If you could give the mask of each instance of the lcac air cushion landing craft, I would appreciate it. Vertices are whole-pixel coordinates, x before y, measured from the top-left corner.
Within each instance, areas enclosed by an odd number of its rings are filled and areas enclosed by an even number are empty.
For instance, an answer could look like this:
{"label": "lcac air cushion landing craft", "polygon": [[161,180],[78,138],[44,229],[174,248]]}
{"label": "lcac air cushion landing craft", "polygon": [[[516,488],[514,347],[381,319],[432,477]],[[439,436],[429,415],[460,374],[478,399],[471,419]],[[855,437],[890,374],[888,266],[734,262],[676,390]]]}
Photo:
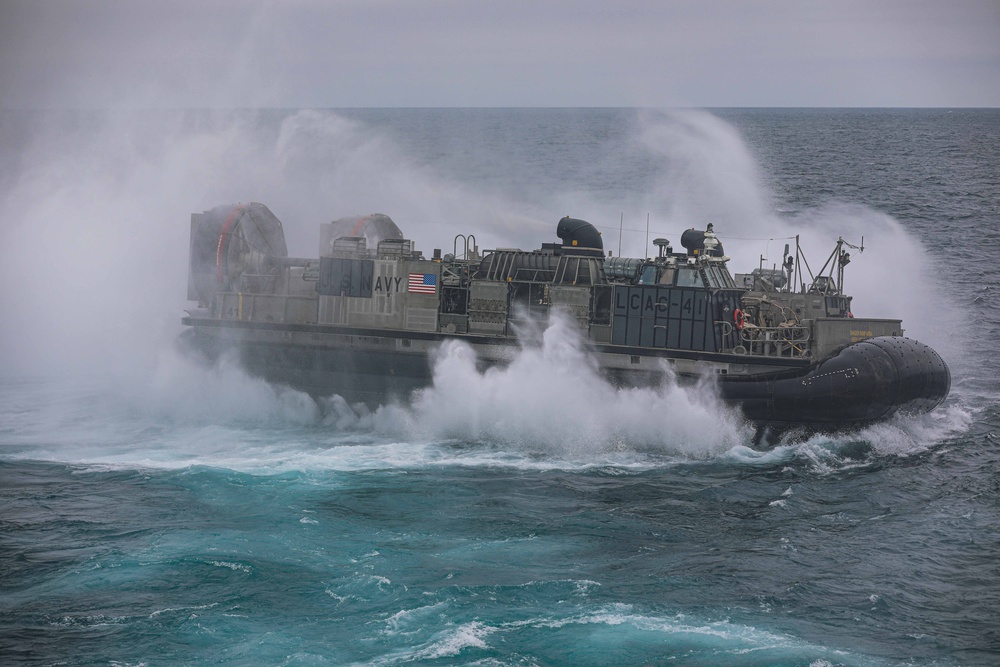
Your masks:
{"label": "lcac air cushion landing craft", "polygon": [[793,253],[786,245],[782,266],[731,275],[722,244],[712,229],[684,231],[677,253],[666,239],[655,239],[655,258],[606,257],[600,232],[590,223],[566,216],[556,226],[558,242],[543,243],[538,250],[502,249],[480,252],[473,235],[457,235],[449,253],[425,257],[386,215],[348,218],[321,225],[318,259],[288,257],[282,223],[261,203],[220,207],[192,216],[188,297],[199,304],[184,317],[186,344],[212,357],[234,348],[248,371],[318,396],[336,393],[348,400],[376,404],[431,384],[431,352],[446,339],[466,341],[483,365],[507,364],[531,326],[560,310],[578,329],[608,380],[621,387],[660,384],[666,363],[680,381],[712,377],[722,400],[738,407],[758,428],[831,431],[855,428],[903,413],[927,413],[941,404],[950,391],[950,370],[933,348],[904,336],[901,320],[852,317],[852,298],[841,291],[849,246],[841,238],[821,270],[813,275],[796,240]]}

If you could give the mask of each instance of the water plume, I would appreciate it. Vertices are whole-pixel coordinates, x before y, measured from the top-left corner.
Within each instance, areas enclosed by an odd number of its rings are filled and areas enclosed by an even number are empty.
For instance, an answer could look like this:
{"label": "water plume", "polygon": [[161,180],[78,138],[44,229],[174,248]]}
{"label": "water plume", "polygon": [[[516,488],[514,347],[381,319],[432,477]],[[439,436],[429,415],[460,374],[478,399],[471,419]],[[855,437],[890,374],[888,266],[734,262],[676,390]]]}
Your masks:
{"label": "water plume", "polygon": [[707,112],[695,110],[651,111],[640,112],[636,144],[656,158],[658,177],[645,202],[649,210],[654,211],[657,223],[669,229],[682,230],[692,227],[703,229],[709,222],[733,235],[745,235],[751,230],[769,229],[776,220],[771,197],[762,180],[758,164],[737,129],[720,118]]}
{"label": "water plume", "polygon": [[409,408],[394,407],[385,414],[412,437],[493,442],[540,454],[584,458],[616,451],[674,454],[697,458],[713,455],[749,440],[751,433],[735,410],[727,409],[717,398],[709,381],[693,387],[681,387],[668,366],[663,367],[663,382],[652,388],[618,388],[604,379],[590,350],[570,318],[556,313],[536,344],[526,343],[514,354],[509,365],[478,370],[474,350],[460,341],[445,342],[435,357],[433,385],[415,396]]}
{"label": "water plume", "polygon": [[153,371],[157,355],[180,331],[181,308],[185,305],[189,215],[225,203],[263,201],[284,221],[291,255],[316,256],[318,224],[349,215],[387,211],[426,252],[476,221],[481,245],[505,245],[525,228],[527,217],[497,198],[438,176],[432,168],[418,166],[399,147],[365,124],[328,111],[44,112],[17,116],[1,129],[19,140],[5,143],[0,163],[15,167],[0,183],[0,312],[0,373],[10,376],[144,375]]}
{"label": "water plume", "polygon": [[962,365],[969,345],[954,333],[969,330],[966,314],[954,305],[940,281],[928,249],[896,218],[858,203],[829,200],[812,207],[778,211],[775,194],[771,191],[749,146],[735,127],[709,112],[696,110],[642,112],[636,136],[636,145],[654,156],[659,176],[645,203],[653,213],[650,236],[669,236],[677,246],[681,230],[691,227],[702,229],[711,222],[731,259],[730,269],[735,273],[780,266],[786,242],[793,253],[796,235],[813,271],[818,271],[840,237],[853,245],[865,244],[864,254],[849,248],[853,258],[845,273],[845,291],[853,297],[855,316],[902,319],[907,335],[933,346],[951,365]]}

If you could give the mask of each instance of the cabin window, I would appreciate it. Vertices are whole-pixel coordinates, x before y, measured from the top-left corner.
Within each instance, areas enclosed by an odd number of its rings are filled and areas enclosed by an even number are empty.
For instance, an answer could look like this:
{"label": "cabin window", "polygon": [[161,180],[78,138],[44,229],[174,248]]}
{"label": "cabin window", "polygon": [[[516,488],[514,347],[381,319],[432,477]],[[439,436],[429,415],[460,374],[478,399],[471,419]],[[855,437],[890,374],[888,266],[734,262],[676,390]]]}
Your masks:
{"label": "cabin window", "polygon": [[708,287],[716,288],[721,287],[720,280],[717,269],[715,266],[710,266],[705,269],[704,275],[707,280]]}
{"label": "cabin window", "polygon": [[651,264],[644,267],[641,274],[638,284],[643,285],[651,285],[656,283],[657,267]]}
{"label": "cabin window", "polygon": [[705,268],[705,277],[707,278],[709,287],[718,288],[735,288],[735,283],[727,270],[723,267],[715,265],[710,265]]}
{"label": "cabin window", "polygon": [[678,268],[677,287],[696,287],[700,288],[705,286],[701,274],[696,268],[687,266]]}

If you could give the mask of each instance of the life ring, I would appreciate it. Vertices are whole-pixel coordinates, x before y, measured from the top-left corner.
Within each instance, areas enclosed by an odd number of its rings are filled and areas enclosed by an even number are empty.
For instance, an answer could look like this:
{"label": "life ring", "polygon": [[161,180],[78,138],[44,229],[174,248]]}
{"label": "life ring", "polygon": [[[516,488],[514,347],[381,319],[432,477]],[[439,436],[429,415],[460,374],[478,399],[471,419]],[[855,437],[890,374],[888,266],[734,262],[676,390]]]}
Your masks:
{"label": "life ring", "polygon": [[743,311],[737,307],[733,314],[735,327],[737,331],[741,331],[745,325],[745,317]]}

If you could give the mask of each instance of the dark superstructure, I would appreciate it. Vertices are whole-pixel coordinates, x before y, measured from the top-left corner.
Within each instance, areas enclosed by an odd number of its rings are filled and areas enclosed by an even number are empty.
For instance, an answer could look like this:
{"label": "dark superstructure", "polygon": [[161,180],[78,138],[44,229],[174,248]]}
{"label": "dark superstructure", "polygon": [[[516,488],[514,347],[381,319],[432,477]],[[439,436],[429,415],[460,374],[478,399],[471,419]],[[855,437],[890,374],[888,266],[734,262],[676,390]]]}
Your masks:
{"label": "dark superstructure", "polygon": [[666,239],[655,239],[655,258],[606,257],[599,231],[586,221],[564,217],[555,229],[559,242],[542,244],[539,250],[497,249],[480,254],[474,236],[457,235],[450,253],[424,257],[386,215],[348,218],[321,226],[319,258],[288,258],[281,222],[261,203],[220,207],[192,216],[188,298],[199,303],[182,322],[192,328],[186,342],[211,355],[236,347],[250,372],[320,395],[332,393],[373,403],[426,386],[431,381],[430,352],[445,339],[458,338],[472,346],[483,364],[506,364],[530,322],[542,321],[557,309],[570,319],[589,343],[604,374],[619,386],[659,384],[666,362],[680,379],[715,378],[722,400],[737,404],[757,426],[842,429],[883,420],[899,412],[922,413],[936,408],[950,392],[950,370],[933,348],[902,336],[901,320],[854,318],[850,298],[842,292],[844,266],[851,260],[842,238],[819,273],[812,274],[796,241],[793,253],[786,244],[782,266],[733,276],[714,229],[684,231],[677,253]]}

